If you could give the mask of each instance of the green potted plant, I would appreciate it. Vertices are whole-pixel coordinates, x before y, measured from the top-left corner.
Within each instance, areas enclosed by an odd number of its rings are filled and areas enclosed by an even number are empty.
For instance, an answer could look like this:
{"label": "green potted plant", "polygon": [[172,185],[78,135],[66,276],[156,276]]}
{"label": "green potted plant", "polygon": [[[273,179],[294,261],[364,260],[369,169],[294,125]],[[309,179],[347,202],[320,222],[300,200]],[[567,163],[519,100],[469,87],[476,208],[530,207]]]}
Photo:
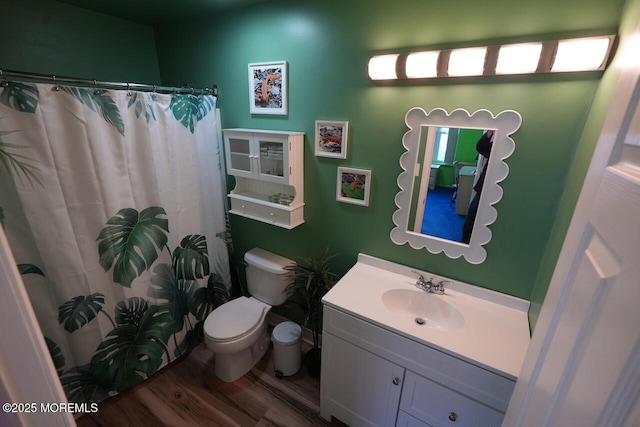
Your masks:
{"label": "green potted plant", "polygon": [[296,264],[284,268],[292,272],[291,282],[286,290],[290,302],[298,306],[305,314],[304,325],[311,330],[313,338],[313,348],[306,353],[305,358],[308,374],[313,378],[318,378],[320,374],[321,356],[319,341],[319,336],[322,330],[322,299],[335,283],[336,275],[329,270],[332,259],[338,254],[329,255],[328,248],[322,257],[318,258],[307,257],[299,259]]}

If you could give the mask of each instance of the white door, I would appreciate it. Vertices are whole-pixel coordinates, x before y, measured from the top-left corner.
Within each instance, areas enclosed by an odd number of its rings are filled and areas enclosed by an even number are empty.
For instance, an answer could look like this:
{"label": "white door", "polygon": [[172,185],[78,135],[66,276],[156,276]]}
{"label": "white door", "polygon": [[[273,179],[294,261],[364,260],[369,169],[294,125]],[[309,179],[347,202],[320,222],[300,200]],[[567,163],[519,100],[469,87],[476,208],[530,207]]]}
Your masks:
{"label": "white door", "polygon": [[[509,426],[640,426],[638,405],[640,392],[640,106],[640,66],[637,60],[637,47],[621,46],[615,64],[624,64],[624,54],[633,51],[635,65],[622,70],[615,94],[543,306],[526,359],[503,424]],[[635,36],[640,36],[639,26]]]}

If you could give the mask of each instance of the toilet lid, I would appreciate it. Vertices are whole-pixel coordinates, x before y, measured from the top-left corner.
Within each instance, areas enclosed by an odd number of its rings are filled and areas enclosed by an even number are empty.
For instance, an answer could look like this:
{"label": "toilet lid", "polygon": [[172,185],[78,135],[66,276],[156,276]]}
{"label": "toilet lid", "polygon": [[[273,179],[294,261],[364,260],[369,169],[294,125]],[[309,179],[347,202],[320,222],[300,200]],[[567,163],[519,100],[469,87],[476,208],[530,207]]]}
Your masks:
{"label": "toilet lid", "polygon": [[214,310],[206,319],[204,325],[204,333],[213,340],[222,341],[226,341],[235,339],[247,334],[260,324],[266,313],[268,306],[252,298],[248,298],[243,296],[226,303]]}

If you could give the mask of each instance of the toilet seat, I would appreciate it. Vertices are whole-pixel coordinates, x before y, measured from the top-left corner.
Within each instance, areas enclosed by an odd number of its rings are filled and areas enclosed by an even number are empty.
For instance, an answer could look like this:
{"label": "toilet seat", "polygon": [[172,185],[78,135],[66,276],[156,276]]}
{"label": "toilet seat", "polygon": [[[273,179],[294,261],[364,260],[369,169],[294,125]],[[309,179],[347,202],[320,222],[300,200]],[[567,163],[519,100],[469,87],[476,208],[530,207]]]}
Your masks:
{"label": "toilet seat", "polygon": [[244,337],[252,332],[261,325],[268,311],[269,305],[261,302],[253,298],[248,298],[243,296],[228,302],[217,308],[206,318],[204,325],[204,332],[207,337],[214,342],[221,343],[238,340]]}

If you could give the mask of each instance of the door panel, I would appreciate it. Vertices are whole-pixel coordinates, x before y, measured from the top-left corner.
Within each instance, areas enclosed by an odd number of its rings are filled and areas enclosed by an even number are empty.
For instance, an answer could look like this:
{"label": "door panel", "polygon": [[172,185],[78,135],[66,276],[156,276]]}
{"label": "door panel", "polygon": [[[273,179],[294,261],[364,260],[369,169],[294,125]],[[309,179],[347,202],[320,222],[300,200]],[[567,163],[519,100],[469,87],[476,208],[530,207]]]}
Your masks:
{"label": "door panel", "polygon": [[[636,60],[630,67],[623,69],[561,253],[532,339],[529,351],[506,415],[504,425],[515,426],[637,426],[640,413],[640,263],[640,65]],[[637,56],[637,50],[622,46],[619,50]],[[635,36],[640,38],[640,22],[635,31]],[[625,58],[615,58],[622,64]]]}

